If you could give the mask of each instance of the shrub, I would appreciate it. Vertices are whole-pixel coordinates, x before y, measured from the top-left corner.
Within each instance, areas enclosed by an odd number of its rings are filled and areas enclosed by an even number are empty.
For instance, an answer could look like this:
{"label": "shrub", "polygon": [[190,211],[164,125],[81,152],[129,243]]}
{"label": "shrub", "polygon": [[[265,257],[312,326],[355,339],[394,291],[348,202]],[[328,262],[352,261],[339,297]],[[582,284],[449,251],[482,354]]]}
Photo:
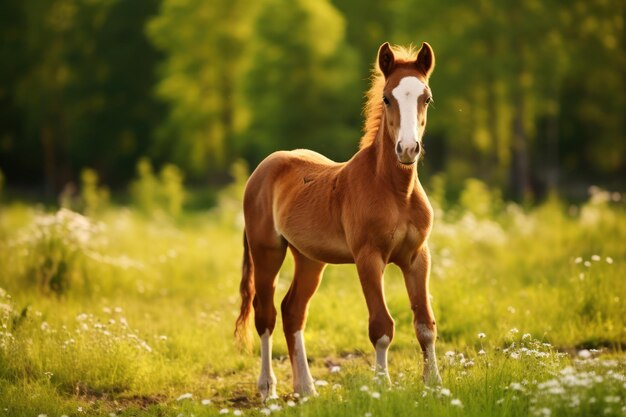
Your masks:
{"label": "shrub", "polygon": [[137,165],[137,171],[138,177],[131,185],[130,190],[133,202],[137,208],[145,214],[149,215],[153,215],[164,212],[175,218],[179,216],[182,210],[185,196],[182,171],[176,166],[172,164],[167,164],[163,166],[158,177],[154,173],[153,167],[149,159],[145,158],[141,158]]}
{"label": "shrub", "polygon": [[92,256],[101,245],[103,241],[102,236],[103,224],[94,222],[86,217],[67,209],[62,209],[54,214],[41,214],[36,216],[32,224],[26,227],[18,240],[18,244],[25,259],[25,274],[27,279],[39,287],[45,292],[51,292],[59,295],[64,293],[73,285],[79,282],[86,286],[88,284],[83,265],[87,257]]}
{"label": "shrub", "polygon": [[108,205],[110,192],[107,187],[103,187],[98,184],[99,180],[97,172],[90,168],[84,168],[81,173],[81,205],[84,213],[90,216],[94,215]]}

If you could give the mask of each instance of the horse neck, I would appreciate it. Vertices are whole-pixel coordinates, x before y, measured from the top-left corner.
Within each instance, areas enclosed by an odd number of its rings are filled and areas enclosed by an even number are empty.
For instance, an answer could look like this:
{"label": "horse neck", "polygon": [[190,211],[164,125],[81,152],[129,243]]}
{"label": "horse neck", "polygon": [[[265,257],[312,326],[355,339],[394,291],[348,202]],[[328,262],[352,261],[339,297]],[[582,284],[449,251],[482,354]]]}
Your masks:
{"label": "horse neck", "polygon": [[416,162],[410,168],[402,167],[396,156],[393,139],[390,133],[386,127],[385,116],[383,114],[378,132],[372,145],[372,150],[376,156],[376,175],[382,180],[387,183],[401,194],[407,196],[411,194],[415,189],[417,182]]}

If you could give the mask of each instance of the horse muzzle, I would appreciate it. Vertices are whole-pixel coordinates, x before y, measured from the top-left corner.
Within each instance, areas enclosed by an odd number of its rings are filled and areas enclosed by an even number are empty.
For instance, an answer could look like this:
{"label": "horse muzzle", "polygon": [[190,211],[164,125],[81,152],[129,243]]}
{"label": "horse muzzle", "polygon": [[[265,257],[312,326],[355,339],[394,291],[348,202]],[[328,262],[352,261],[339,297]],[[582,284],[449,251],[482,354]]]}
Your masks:
{"label": "horse muzzle", "polygon": [[398,141],[396,145],[396,154],[398,159],[400,163],[407,165],[413,164],[417,159],[419,155],[421,150],[421,144],[417,141],[412,140],[410,141]]}

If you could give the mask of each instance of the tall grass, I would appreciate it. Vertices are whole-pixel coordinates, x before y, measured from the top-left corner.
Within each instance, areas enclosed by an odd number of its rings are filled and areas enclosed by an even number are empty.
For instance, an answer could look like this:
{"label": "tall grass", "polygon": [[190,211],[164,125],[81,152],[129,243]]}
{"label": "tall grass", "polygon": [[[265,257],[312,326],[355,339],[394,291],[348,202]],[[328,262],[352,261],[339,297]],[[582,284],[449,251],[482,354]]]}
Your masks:
{"label": "tall grass", "polygon": [[[251,415],[274,413],[311,416],[420,415],[469,416],[478,415],[624,415],[624,360],[626,303],[626,214],[623,203],[610,194],[595,189],[589,201],[579,206],[566,206],[554,198],[531,210],[506,202],[482,184],[470,181],[458,205],[447,205],[435,195],[436,221],[430,242],[433,254],[431,289],[439,328],[438,352],[444,383],[443,389],[427,389],[419,380],[421,361],[411,322],[411,313],[400,271],[391,265],[385,275],[385,289],[390,310],[396,321],[396,336],[390,351],[391,388],[372,379],[373,351],[367,336],[367,312],[353,265],[330,266],[311,306],[306,334],[307,348],[321,397],[307,400],[291,396],[291,372],[279,321],[275,335],[274,364],[279,381],[280,401],[261,405],[255,392],[259,356],[238,352],[231,336],[239,302],[242,220],[239,199],[245,166],[234,172],[241,180],[221,195],[218,208],[187,215],[165,205],[160,215],[146,215],[146,210],[106,205],[86,216],[66,210],[51,213],[17,204],[1,207],[0,216],[0,416],[75,415],[219,415],[221,409]],[[287,292],[293,267],[288,257],[278,279],[276,302]],[[173,185],[168,193],[179,194]]]}

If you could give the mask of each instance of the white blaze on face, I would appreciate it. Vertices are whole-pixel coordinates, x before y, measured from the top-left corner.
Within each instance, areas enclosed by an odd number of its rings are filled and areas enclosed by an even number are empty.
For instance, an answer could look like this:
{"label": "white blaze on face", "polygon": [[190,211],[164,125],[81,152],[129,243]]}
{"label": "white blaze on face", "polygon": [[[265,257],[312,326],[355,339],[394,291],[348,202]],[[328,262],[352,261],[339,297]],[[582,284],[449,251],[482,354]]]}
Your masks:
{"label": "white blaze on face", "polygon": [[419,151],[416,145],[416,141],[420,141],[420,137],[417,116],[417,107],[418,99],[425,91],[426,85],[416,77],[411,76],[402,78],[397,86],[392,90],[392,94],[398,103],[400,114],[400,126],[397,133],[396,142],[396,148],[399,144],[404,153],[410,153],[411,148],[415,153],[413,157],[417,156],[415,151]]}

